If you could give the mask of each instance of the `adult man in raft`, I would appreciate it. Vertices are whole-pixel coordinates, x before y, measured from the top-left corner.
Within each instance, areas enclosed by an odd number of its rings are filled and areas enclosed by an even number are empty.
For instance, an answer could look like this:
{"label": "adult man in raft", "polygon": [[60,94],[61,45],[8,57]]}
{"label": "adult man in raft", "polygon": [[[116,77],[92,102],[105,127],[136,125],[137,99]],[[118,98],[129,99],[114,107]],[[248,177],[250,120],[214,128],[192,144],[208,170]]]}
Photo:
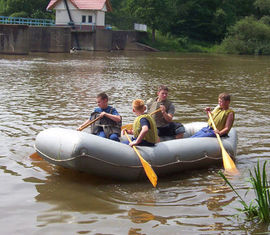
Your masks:
{"label": "adult man in raft", "polygon": [[177,139],[182,138],[185,131],[185,130],[184,126],[180,123],[172,122],[175,111],[175,107],[171,101],[167,99],[169,90],[167,86],[161,85],[158,89],[157,95],[158,95],[155,99],[151,99],[147,101],[146,106],[147,104],[148,113],[149,113],[153,112],[159,108],[161,108],[161,112],[157,112],[157,113],[153,115],[154,119],[156,122],[157,127],[158,131],[158,134],[160,137],[165,136],[173,136]]}

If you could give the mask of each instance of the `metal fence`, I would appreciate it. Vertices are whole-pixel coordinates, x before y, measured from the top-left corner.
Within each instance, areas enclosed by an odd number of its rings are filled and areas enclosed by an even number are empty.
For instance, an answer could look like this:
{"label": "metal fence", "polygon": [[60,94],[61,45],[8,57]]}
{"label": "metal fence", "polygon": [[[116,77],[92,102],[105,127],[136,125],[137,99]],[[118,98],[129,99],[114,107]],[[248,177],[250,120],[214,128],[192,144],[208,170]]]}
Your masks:
{"label": "metal fence", "polygon": [[0,24],[21,24],[26,25],[43,26],[50,26],[55,25],[54,21],[53,20],[45,19],[38,19],[28,18],[16,17],[0,16]]}

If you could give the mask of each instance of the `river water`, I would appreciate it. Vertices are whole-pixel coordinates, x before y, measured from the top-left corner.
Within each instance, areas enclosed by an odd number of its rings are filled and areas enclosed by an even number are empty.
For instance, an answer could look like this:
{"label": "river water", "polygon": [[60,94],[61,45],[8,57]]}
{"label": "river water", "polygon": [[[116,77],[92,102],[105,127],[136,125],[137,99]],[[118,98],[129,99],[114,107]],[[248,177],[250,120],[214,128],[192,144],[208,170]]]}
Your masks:
{"label": "river water", "polygon": [[[270,157],[270,57],[193,54],[127,52],[82,52],[77,54],[33,54],[25,56],[0,55],[0,113],[0,189],[0,227],[1,234],[218,234],[247,234],[269,231],[268,225],[258,224],[245,220],[245,215],[238,212],[235,208],[241,208],[241,204],[235,195],[217,173],[222,168],[191,171],[163,179],[159,179],[157,188],[153,188],[149,182],[116,182],[93,177],[87,174],[57,167],[44,161],[34,160],[29,157],[34,151],[33,147],[36,135],[45,128],[58,127],[76,129],[89,115],[95,104],[95,97],[97,93],[104,91],[110,96],[110,104],[114,105],[122,116],[124,124],[132,122],[134,118],[131,108],[131,103],[134,98],[148,99],[155,96],[158,84],[166,84],[170,87],[169,97],[175,104],[177,112],[174,119],[183,123],[194,121],[206,121],[206,115],[203,110],[207,106],[216,107],[218,93],[226,91],[232,94],[231,106],[236,112],[235,126],[238,132],[238,151],[236,165],[240,172],[239,176],[230,178],[231,182],[248,203],[255,197],[252,190],[245,196],[248,186],[249,170],[256,166],[258,159],[261,164]],[[269,163],[267,169],[269,173]]]}

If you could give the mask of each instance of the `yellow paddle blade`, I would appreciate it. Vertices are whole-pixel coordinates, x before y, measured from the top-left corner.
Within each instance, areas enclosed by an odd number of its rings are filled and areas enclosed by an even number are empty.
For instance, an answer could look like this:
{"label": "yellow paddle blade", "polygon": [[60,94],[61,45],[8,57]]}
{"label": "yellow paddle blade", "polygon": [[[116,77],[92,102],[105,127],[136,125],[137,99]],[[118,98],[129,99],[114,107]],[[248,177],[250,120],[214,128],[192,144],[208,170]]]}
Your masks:
{"label": "yellow paddle blade", "polygon": [[143,159],[143,158],[140,154],[135,146],[133,146],[133,148],[137,154],[144,168],[146,174],[148,178],[154,187],[156,187],[157,183],[157,176],[149,163]]}
{"label": "yellow paddle blade", "polygon": [[[157,183],[157,176],[149,163],[146,161],[144,159],[139,152],[135,146],[133,146],[134,151],[135,151],[139,158],[146,174],[148,178],[154,187],[156,187]],[[124,133],[127,138],[129,142],[132,142],[126,131],[124,131]]]}
{"label": "yellow paddle blade", "polygon": [[43,160],[43,158],[39,156],[37,152],[34,153],[29,156],[31,159],[38,160]]}
{"label": "yellow paddle blade", "polygon": [[125,124],[127,125],[123,125],[121,128],[122,131],[124,129],[131,130],[133,129],[133,124]]}
{"label": "yellow paddle blade", "polygon": [[239,173],[239,172],[230,156],[229,155],[223,147],[222,150],[223,163],[225,171],[229,173],[229,174],[238,175]]}
{"label": "yellow paddle blade", "polygon": [[[233,161],[229,155],[226,151],[224,147],[220,137],[219,134],[216,133],[216,136],[222,152],[223,163],[225,171],[232,174],[239,174],[239,172],[236,167]],[[211,112],[208,112],[209,116],[210,119],[214,130],[218,130],[217,129],[213,120]]]}

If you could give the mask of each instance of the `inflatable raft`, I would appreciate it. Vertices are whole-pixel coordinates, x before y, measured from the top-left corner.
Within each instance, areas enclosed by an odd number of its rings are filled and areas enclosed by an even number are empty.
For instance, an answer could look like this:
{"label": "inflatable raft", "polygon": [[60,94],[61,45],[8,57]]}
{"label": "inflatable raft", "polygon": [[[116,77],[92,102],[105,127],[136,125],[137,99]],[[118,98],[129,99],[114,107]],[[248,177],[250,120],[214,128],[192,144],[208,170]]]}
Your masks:
{"label": "inflatable raft", "polygon": [[[89,173],[98,176],[124,180],[138,180],[146,177],[144,170],[138,157],[132,148],[127,145],[84,132],[80,132],[75,130],[60,128],[50,128],[39,133],[36,138],[35,144],[35,148],[38,154],[47,161],[56,165]],[[166,140],[159,143],[154,147],[137,147],[141,155],[152,167],[158,177],[169,175],[192,169],[208,168],[222,164],[222,156],[219,144],[216,138],[187,138],[207,124],[196,122],[185,125],[186,131],[183,139]],[[236,158],[237,136],[236,130],[232,128],[228,136],[221,139],[226,150],[232,158]]]}

